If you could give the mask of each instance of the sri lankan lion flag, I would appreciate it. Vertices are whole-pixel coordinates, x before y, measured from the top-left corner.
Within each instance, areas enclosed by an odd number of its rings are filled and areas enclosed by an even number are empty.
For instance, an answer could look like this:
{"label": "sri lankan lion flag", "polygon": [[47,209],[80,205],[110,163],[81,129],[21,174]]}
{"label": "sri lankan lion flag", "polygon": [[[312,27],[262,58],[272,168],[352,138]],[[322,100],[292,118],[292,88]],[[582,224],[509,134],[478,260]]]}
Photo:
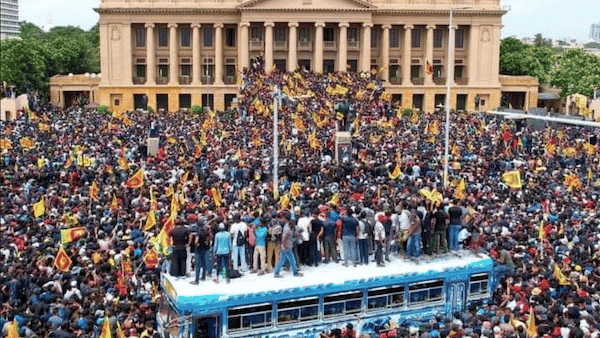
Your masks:
{"label": "sri lankan lion flag", "polygon": [[150,211],[148,214],[145,225],[144,230],[148,231],[152,229],[156,224],[157,223],[156,216],[156,211],[152,210],[150,210]]}
{"label": "sri lankan lion flag", "polygon": [[139,188],[143,186],[144,182],[144,174],[142,169],[141,168],[130,178],[129,178],[125,185],[129,188]]}
{"label": "sri lankan lion flag", "polygon": [[115,210],[119,209],[118,201],[114,193],[113,196],[111,203],[109,207],[110,210]]}
{"label": "sri lankan lion flag", "polygon": [[566,277],[564,275],[560,269],[557,264],[555,264],[553,272],[554,277],[558,280],[560,285],[570,285],[570,283]]}
{"label": "sri lankan lion flag", "polygon": [[9,140],[5,138],[2,138],[0,141],[0,149],[12,149],[12,142]]}
{"label": "sri lankan lion flag", "polygon": [[110,326],[110,321],[107,315],[104,319],[102,326],[101,332],[99,338],[112,338],[112,336]]}
{"label": "sri lankan lion flag", "polygon": [[537,335],[537,327],[535,322],[535,318],[533,310],[533,305],[531,308],[530,306],[530,311],[529,316],[527,320],[527,328],[526,330],[529,337],[536,337]]}
{"label": "sri lankan lion flag", "polygon": [[296,182],[295,182],[291,184],[290,193],[292,197],[292,198],[296,199],[300,194],[301,193],[300,190],[299,184]]}
{"label": "sri lankan lion flag", "polygon": [[61,244],[54,261],[54,266],[58,269],[64,272],[69,271],[71,266],[72,262],[70,258],[67,254]]}
{"label": "sri lankan lion flag", "polygon": [[454,197],[458,199],[462,199],[465,197],[466,187],[465,178],[463,177],[460,182],[455,192]]}
{"label": "sri lankan lion flag", "polygon": [[392,172],[388,174],[390,178],[395,180],[396,179],[402,174],[400,167],[401,166],[397,163],[393,171],[394,172]]}
{"label": "sri lankan lion flag", "polygon": [[42,197],[39,202],[35,203],[33,206],[33,210],[35,218],[37,218],[45,214],[45,207],[44,198]]}
{"label": "sri lankan lion flag", "polygon": [[516,189],[520,189],[522,188],[522,184],[520,176],[520,172],[517,170],[513,171],[512,171],[504,173],[502,177],[504,182],[511,188]]}
{"label": "sri lankan lion flag", "polygon": [[15,320],[13,320],[11,324],[9,324],[6,330],[7,332],[7,338],[20,338],[20,334],[18,322]]}
{"label": "sri lankan lion flag", "polygon": [[143,259],[143,260],[145,264],[148,269],[154,269],[158,264],[158,254],[154,247],[152,247],[145,255]]}
{"label": "sri lankan lion flag", "polygon": [[91,188],[90,186],[90,197],[95,201],[99,200],[98,199],[99,189],[95,181],[92,184]]}
{"label": "sri lankan lion flag", "polygon": [[432,65],[429,61],[430,60],[427,60],[426,65],[426,71],[428,75],[429,75],[433,74],[434,70],[433,66]]}
{"label": "sri lankan lion flag", "polygon": [[116,333],[117,338],[125,338],[125,335],[122,329],[121,328],[120,324],[117,320],[117,324]]}
{"label": "sri lankan lion flag", "polygon": [[23,149],[28,150],[32,149],[34,146],[34,141],[27,137],[24,137],[20,139],[20,143]]}
{"label": "sri lankan lion flag", "polygon": [[215,187],[214,186],[211,190],[215,205],[218,207],[220,207],[222,202],[221,195],[219,189]]}
{"label": "sri lankan lion flag", "polygon": [[67,244],[80,238],[84,236],[86,232],[86,228],[84,227],[75,227],[77,228],[64,229],[60,231],[60,238],[61,244]]}

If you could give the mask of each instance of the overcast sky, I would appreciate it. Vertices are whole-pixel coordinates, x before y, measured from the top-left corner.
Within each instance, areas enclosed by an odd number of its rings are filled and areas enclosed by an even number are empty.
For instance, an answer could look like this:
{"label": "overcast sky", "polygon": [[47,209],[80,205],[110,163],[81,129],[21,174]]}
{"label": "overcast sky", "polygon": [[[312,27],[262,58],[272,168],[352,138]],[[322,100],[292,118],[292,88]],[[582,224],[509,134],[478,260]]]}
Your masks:
{"label": "overcast sky", "polygon": [[[502,33],[503,37],[511,36],[524,37],[541,33],[546,37],[554,39],[570,37],[575,38],[582,42],[588,41],[590,24],[600,22],[600,0],[502,0],[502,6],[510,6],[510,10],[503,18],[504,27]],[[58,26],[75,25],[87,30],[97,22],[99,16],[92,10],[99,5],[99,0],[20,0],[19,19],[31,22],[39,26],[43,26],[51,16],[53,25]]]}

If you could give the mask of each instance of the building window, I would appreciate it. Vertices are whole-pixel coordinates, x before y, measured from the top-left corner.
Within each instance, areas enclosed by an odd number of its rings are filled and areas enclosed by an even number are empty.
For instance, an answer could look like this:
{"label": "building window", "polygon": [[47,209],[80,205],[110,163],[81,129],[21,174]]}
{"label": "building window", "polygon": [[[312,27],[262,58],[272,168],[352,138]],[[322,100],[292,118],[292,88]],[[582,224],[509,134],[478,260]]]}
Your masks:
{"label": "building window", "polygon": [[191,94],[179,94],[179,108],[182,109],[189,109],[191,106]]}
{"label": "building window", "polygon": [[412,48],[420,48],[421,46],[421,29],[416,28],[412,30]]}
{"label": "building window", "polygon": [[372,29],[371,32],[371,48],[377,48],[378,36],[378,31],[376,29]]}
{"label": "building window", "polygon": [[168,35],[168,30],[165,28],[158,28],[158,46],[161,47],[167,47],[168,45],[169,36]]}
{"label": "building window", "polygon": [[333,27],[325,27],[323,31],[324,41],[328,42],[332,42],[335,41],[335,31]]}
{"label": "building window", "polygon": [[263,41],[262,34],[262,27],[254,26],[256,27],[251,27],[251,41]]}
{"label": "building window", "polygon": [[146,76],[146,65],[144,64],[138,64],[134,67],[136,67],[136,77],[141,78],[145,78]]}
{"label": "building window", "polygon": [[191,76],[191,65],[187,64],[183,64],[182,66],[181,64],[181,76]]}
{"label": "building window", "polygon": [[457,29],[455,33],[455,48],[464,48],[464,44],[465,30],[463,29]]}
{"label": "building window", "polygon": [[[405,295],[404,285],[395,287],[376,289],[368,291],[367,306],[368,311],[375,311],[383,309],[402,307],[404,306],[404,293]],[[401,101],[401,95],[397,100],[397,101]]]}
{"label": "building window", "polygon": [[169,65],[167,64],[160,64],[158,67],[158,77],[163,78],[167,78],[169,75]]}
{"label": "building window", "polygon": [[399,29],[390,29],[390,38],[389,47],[392,48],[398,48],[399,46]]}
{"label": "building window", "polygon": [[204,47],[212,47],[213,45],[213,28],[204,28]]}
{"label": "building window", "polygon": [[[270,327],[274,324],[272,322],[273,306],[267,303],[253,306],[240,307],[228,309],[228,332],[232,332],[244,330],[248,330],[266,327]],[[212,111],[213,94],[202,94],[202,101],[203,107],[211,107]]]}
{"label": "building window", "polygon": [[309,299],[303,299],[288,301],[282,301],[277,304],[277,324],[288,324],[308,321],[317,320],[319,316],[319,298],[311,298]]}
{"label": "building window", "polygon": [[310,42],[310,27],[300,27],[298,31],[298,38],[300,42]]}
{"label": "building window", "polygon": [[135,31],[136,36],[135,34],[136,47],[145,47],[146,43],[146,30],[143,28],[137,28]]}
{"label": "building window", "polygon": [[443,66],[441,65],[434,65],[433,68],[433,78],[441,78],[442,76]]}
{"label": "building window", "polygon": [[411,68],[411,77],[412,79],[421,77],[420,76],[420,68],[422,68],[418,65],[412,65]]}
{"label": "building window", "polygon": [[357,42],[358,40],[358,29],[355,27],[349,27],[347,30],[347,41],[350,42]]}
{"label": "building window", "polygon": [[286,40],[286,29],[283,27],[275,27],[274,32],[274,41],[277,42],[285,42]]}
{"label": "building window", "polygon": [[225,34],[226,42],[225,40],[226,46],[227,47],[235,47],[236,45],[236,32],[235,28],[226,28],[225,30]]}
{"label": "building window", "polygon": [[186,27],[182,28],[181,28],[180,32],[181,44],[182,47],[190,47],[191,43],[190,29]]}
{"label": "building window", "polygon": [[463,78],[464,66],[460,65],[456,66],[455,65],[455,69],[454,76],[456,78]]}
{"label": "building window", "polygon": [[[273,311],[265,311],[265,316],[264,321],[258,318],[260,315],[254,316],[250,315],[248,321],[243,321],[244,325],[248,325],[252,328],[267,326],[271,326],[270,321],[271,323],[271,318],[270,313]],[[202,94],[202,107],[209,108],[212,112],[214,109],[214,94]]]}
{"label": "building window", "polygon": [[434,48],[442,48],[443,42],[443,31],[440,29],[435,29],[434,32]]}

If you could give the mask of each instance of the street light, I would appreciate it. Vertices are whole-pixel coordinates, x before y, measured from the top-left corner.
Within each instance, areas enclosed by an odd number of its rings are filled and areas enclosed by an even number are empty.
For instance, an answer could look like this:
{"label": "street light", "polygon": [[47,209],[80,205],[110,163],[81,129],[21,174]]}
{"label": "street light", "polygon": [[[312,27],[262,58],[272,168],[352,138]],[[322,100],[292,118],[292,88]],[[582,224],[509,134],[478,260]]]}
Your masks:
{"label": "street light", "polygon": [[449,139],[450,117],[450,96],[451,86],[454,76],[454,71],[453,67],[450,67],[450,60],[453,60],[454,56],[455,42],[454,43],[453,16],[454,10],[459,10],[472,8],[467,6],[468,7],[451,7],[449,14],[449,30],[447,60],[447,77],[446,82],[447,86],[446,99],[446,114],[445,137],[445,154],[443,182],[444,189],[447,187],[449,159]]}
{"label": "street light", "polygon": [[287,95],[283,94],[277,85],[275,85],[272,95],[273,95],[273,112],[274,110],[273,119],[273,167],[274,165],[273,173],[273,190],[274,196],[279,196],[278,187],[278,159],[279,155],[278,140],[278,110],[282,105],[282,103],[291,104],[295,104],[296,102],[293,98]]}

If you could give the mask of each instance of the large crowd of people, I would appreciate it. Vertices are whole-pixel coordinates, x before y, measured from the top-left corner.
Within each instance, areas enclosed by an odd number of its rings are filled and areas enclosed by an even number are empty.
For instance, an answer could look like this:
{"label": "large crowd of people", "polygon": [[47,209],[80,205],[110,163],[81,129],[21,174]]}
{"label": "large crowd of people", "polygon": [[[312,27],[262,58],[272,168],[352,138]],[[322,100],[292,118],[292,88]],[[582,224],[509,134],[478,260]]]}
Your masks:
{"label": "large crowd of people", "polygon": [[[195,275],[193,284],[220,282],[240,274],[272,272],[276,277],[292,278],[281,272],[286,262],[294,275],[301,275],[302,267],[326,264],[325,270],[360,264],[385,265],[392,255],[408,256],[435,255],[462,248],[490,255],[510,270],[487,307],[471,308],[449,320],[438,318],[419,328],[393,330],[398,337],[526,337],[530,313],[534,313],[537,336],[568,338],[597,337],[600,330],[600,290],[598,194],[598,150],[594,130],[573,126],[549,126],[539,129],[477,113],[453,113],[449,175],[444,177],[443,115],[398,108],[373,74],[317,74],[303,70],[266,73],[257,68],[242,73],[239,109],[195,115],[190,112],[157,113],[135,112],[102,114],[92,110],[44,108],[16,120],[0,122],[2,146],[0,162],[0,294],[2,305],[0,328],[4,336],[17,322],[21,337],[98,337],[105,320],[128,337],[155,337],[160,267],[166,262],[167,244],[171,247],[169,264],[173,276]],[[276,88],[289,97],[280,108],[280,179],[276,190],[272,183],[272,102]],[[352,151],[335,161],[335,130],[348,130],[352,136]],[[147,135],[161,135],[157,155],[147,156]],[[502,179],[507,172],[519,172],[518,182]],[[158,252],[160,261],[153,265],[147,253]],[[144,184],[130,180],[141,169]],[[193,271],[184,262],[193,254],[195,261]]]}

